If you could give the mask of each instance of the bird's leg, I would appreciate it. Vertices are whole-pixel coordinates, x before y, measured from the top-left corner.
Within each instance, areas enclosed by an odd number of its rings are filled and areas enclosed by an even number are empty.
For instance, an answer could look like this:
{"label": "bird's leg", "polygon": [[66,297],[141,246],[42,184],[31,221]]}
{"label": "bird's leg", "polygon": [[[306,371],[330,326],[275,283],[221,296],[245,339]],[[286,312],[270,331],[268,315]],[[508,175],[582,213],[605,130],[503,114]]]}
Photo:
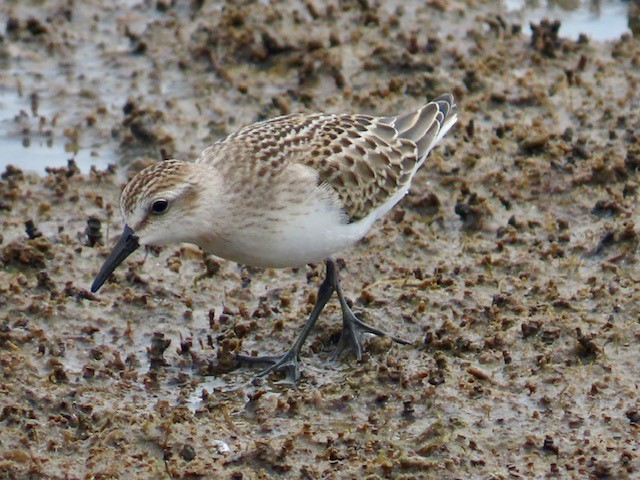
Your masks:
{"label": "bird's leg", "polygon": [[337,359],[339,355],[345,351],[352,350],[358,360],[361,358],[363,348],[362,345],[362,335],[367,333],[379,336],[386,336],[400,344],[410,344],[410,342],[388,334],[385,332],[359,320],[348,305],[339,282],[337,273],[334,278],[334,283],[333,287],[337,293],[342,310],[343,318],[343,323],[342,332],[335,351],[331,356],[331,360]]}
{"label": "bird's leg", "polygon": [[237,358],[240,363],[251,364],[272,364],[268,368],[257,375],[262,377],[272,371],[284,371],[287,380],[294,383],[299,379],[300,373],[298,361],[301,349],[309,334],[322,311],[335,290],[335,285],[337,285],[337,277],[335,263],[331,260],[326,260],[326,275],[324,280],[319,288],[316,302],[311,313],[300,334],[290,349],[282,355],[270,356],[257,356],[237,355]]}

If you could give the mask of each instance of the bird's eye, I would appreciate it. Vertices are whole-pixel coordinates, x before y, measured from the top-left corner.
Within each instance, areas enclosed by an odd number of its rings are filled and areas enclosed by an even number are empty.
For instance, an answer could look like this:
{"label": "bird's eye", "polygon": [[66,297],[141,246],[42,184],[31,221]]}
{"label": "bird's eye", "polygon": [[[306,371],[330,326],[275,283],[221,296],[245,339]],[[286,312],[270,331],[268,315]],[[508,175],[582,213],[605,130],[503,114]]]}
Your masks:
{"label": "bird's eye", "polygon": [[151,208],[153,213],[158,214],[160,214],[166,211],[168,207],[168,201],[164,199],[160,199],[153,202]]}

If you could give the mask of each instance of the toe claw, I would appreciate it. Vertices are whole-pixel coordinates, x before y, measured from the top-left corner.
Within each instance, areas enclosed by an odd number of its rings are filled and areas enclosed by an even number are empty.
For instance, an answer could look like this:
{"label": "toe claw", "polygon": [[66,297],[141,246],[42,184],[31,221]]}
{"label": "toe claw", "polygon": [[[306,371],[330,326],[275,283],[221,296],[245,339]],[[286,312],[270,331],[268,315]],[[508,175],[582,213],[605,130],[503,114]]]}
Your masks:
{"label": "toe claw", "polygon": [[290,383],[296,383],[300,377],[300,371],[297,352],[289,351],[282,355],[270,356],[252,356],[237,354],[236,359],[241,366],[248,366],[258,364],[272,364],[257,374],[256,377],[263,377],[267,375],[271,372],[284,372],[286,381]]}
{"label": "toe claw", "polygon": [[340,339],[336,348],[330,359],[334,360],[346,350],[350,350],[354,352],[356,359],[361,359],[363,350],[362,343],[362,335],[366,333],[372,334],[378,336],[387,337],[397,343],[405,345],[412,343],[389,334],[362,321],[349,311],[345,311],[343,318],[343,327]]}

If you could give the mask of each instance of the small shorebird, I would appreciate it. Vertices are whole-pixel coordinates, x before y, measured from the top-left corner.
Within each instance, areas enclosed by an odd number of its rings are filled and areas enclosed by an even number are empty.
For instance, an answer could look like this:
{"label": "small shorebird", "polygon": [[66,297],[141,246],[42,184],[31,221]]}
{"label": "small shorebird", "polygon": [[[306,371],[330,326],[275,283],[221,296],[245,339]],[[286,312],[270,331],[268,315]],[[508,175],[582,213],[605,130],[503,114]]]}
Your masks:
{"label": "small shorebird", "polygon": [[[338,279],[338,272],[332,256],[361,239],[375,221],[391,209],[408,192],[413,177],[432,149],[457,121],[454,97],[446,93],[414,111],[398,116],[378,117],[356,114],[295,114],[249,125],[205,149],[195,162],[168,160],[152,165],[136,175],[123,190],[120,201],[125,224],[124,230],[94,281],[90,291],[96,292],[121,262],[141,245],[160,245],[178,242],[192,243],[215,255],[251,266],[284,268],[325,261],[326,277],[320,286],[315,305],[299,336],[290,349],[282,355],[257,357],[238,355],[240,361],[271,365],[259,375],[276,370],[284,371],[288,379],[297,380],[300,374],[298,362],[302,346],[325,305],[335,291],[342,309],[343,322],[342,333],[333,358],[350,349],[360,359],[363,334],[387,335],[380,330],[359,320],[348,306]],[[406,344],[402,339],[390,336],[396,342]]]}

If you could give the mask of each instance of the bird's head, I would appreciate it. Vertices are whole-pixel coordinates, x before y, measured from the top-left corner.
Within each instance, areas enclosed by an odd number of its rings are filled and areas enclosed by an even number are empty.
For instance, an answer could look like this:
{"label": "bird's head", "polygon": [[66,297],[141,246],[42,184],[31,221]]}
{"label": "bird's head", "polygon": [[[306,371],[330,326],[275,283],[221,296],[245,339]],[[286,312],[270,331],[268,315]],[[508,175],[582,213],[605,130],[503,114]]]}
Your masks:
{"label": "bird's head", "polygon": [[192,231],[198,223],[196,212],[200,192],[198,185],[200,180],[192,163],[175,160],[167,160],[148,167],[137,174],[126,186],[120,198],[120,205],[125,224],[124,230],[92,284],[91,291],[96,292],[121,262],[140,246],[153,245],[161,245],[190,240]]}

